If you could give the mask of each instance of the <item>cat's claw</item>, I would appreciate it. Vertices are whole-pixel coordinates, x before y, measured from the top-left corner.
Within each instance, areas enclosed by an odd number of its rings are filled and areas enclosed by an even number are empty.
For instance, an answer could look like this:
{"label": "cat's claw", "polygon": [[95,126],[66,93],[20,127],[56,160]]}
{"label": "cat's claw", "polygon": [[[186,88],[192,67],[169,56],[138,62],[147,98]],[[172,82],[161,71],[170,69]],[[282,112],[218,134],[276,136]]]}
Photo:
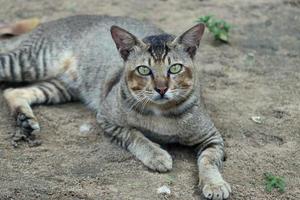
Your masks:
{"label": "cat's claw", "polygon": [[30,147],[37,146],[38,146],[42,143],[41,142],[40,140],[36,140],[35,136],[35,132],[36,133],[40,131],[40,127],[38,122],[36,120],[26,116],[25,114],[21,113],[19,114],[18,114],[16,119],[17,125],[15,134],[12,135],[12,139],[11,142],[14,147],[17,147],[19,141],[26,141]]}
{"label": "cat's claw", "polygon": [[222,182],[216,183],[209,183],[204,185],[202,191],[203,194],[206,199],[213,200],[224,200],[229,199],[230,194],[231,192],[231,188],[229,184],[227,182],[223,181]]}
{"label": "cat's claw", "polygon": [[153,152],[151,152],[151,155],[147,156],[147,160],[146,158],[143,162],[146,166],[152,170],[160,172],[166,172],[171,170],[172,168],[172,162],[173,164],[172,158],[168,152],[162,149],[157,149]]}

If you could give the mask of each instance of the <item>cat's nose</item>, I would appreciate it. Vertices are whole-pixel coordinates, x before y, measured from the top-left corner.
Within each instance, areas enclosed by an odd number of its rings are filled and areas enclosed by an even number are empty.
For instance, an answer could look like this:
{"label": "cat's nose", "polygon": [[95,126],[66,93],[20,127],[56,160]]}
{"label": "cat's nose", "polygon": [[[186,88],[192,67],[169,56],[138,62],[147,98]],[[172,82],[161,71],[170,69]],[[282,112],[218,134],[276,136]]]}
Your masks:
{"label": "cat's nose", "polygon": [[162,96],[167,92],[168,88],[169,87],[156,87],[154,88],[156,92],[157,92]]}

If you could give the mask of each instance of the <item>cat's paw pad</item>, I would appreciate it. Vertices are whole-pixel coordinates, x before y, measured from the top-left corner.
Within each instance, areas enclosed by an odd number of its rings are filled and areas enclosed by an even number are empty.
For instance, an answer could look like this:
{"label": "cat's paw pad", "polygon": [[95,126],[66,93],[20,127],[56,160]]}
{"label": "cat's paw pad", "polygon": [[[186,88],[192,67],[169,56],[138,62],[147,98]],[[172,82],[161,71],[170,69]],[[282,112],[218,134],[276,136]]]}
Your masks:
{"label": "cat's paw pad", "polygon": [[206,199],[213,200],[225,200],[229,198],[231,192],[231,188],[229,184],[227,182],[223,181],[222,182],[216,183],[209,183],[204,185],[202,191],[203,195]]}
{"label": "cat's paw pad", "polygon": [[166,172],[171,170],[172,169],[172,165],[173,163],[172,158],[170,155],[167,151],[160,149],[158,149],[153,152],[147,158],[144,162],[145,165],[152,170],[160,172]]}
{"label": "cat's paw pad", "polygon": [[18,113],[16,120],[17,124],[16,131],[11,137],[11,142],[14,147],[17,147],[19,141],[26,141],[30,147],[37,146],[38,146],[42,143],[41,142],[40,140],[36,140],[36,138],[34,134],[35,133],[40,131],[40,127],[38,122],[34,119],[26,116],[25,114],[21,113],[19,115]]}

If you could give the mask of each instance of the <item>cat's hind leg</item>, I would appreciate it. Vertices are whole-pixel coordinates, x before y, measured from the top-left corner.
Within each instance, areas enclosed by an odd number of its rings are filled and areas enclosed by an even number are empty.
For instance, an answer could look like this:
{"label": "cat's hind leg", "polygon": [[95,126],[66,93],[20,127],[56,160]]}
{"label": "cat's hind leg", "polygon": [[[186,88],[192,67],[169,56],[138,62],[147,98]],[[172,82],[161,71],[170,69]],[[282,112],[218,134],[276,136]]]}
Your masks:
{"label": "cat's hind leg", "polygon": [[62,82],[56,79],[51,79],[53,80],[38,82],[33,84],[26,87],[16,88],[9,88],[4,91],[4,97],[8,104],[12,113],[16,120],[17,130],[13,137],[12,143],[15,147],[17,145],[17,141],[22,140],[28,141],[30,145],[38,145],[34,139],[35,135],[31,133],[40,131],[40,127],[36,117],[33,112],[31,105],[44,104],[54,104],[63,103],[75,100],[75,98],[72,94]]}

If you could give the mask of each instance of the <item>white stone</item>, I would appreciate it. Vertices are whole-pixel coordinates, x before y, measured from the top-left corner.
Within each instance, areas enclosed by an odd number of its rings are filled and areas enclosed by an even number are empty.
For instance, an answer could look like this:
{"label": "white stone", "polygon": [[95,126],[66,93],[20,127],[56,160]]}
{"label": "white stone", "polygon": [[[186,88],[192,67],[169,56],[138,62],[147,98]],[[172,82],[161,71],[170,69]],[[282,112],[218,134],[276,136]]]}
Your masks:
{"label": "white stone", "polygon": [[262,118],[259,116],[252,116],[251,119],[253,121],[256,123],[261,124],[262,122]]}
{"label": "white stone", "polygon": [[91,130],[92,126],[91,124],[85,123],[86,124],[82,124],[80,127],[80,133],[86,134],[87,133]]}
{"label": "white stone", "polygon": [[169,187],[165,185],[162,186],[157,189],[157,193],[160,194],[165,194],[170,195],[171,193],[171,191]]}

